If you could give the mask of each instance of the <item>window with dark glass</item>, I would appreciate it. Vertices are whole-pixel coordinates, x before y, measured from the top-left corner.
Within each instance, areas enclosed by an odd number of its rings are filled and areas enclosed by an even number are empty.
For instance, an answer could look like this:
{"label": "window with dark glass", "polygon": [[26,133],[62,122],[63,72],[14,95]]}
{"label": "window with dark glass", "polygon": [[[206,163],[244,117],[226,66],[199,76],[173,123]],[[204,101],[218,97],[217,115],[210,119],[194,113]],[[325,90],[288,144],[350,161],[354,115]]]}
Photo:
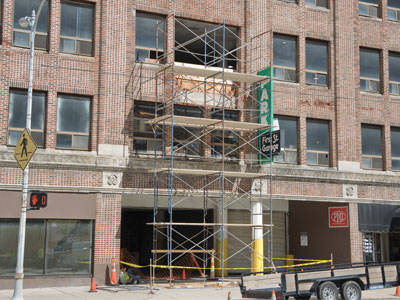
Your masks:
{"label": "window with dark glass", "polygon": [[274,119],[278,120],[279,128],[281,136],[281,153],[274,156],[274,161],[277,162],[297,164],[297,117],[279,116]]}
{"label": "window with dark glass", "polygon": [[93,45],[93,5],[66,1],[62,1],[61,4],[61,14],[60,37],[60,52],[92,56]]}
{"label": "window with dark glass", "polygon": [[391,130],[391,145],[392,165],[392,170],[400,171],[400,128],[396,127],[392,127]]}
{"label": "window with dark glass", "polygon": [[136,153],[145,153],[154,154],[155,149],[158,151],[162,151],[162,130],[159,126],[155,127],[157,135],[157,137],[155,140],[155,133],[151,125],[146,123],[146,122],[159,116],[163,115],[163,110],[161,109],[161,105],[155,102],[151,102],[135,101],[134,106],[134,127],[133,150]]}
{"label": "window with dark glass", "polygon": [[[89,220],[57,220],[27,219],[26,226],[26,231],[24,261],[24,271],[26,275],[88,274],[92,272],[93,222]],[[18,219],[0,219],[0,276],[10,276],[15,274],[16,256],[17,251],[19,223]]]}
{"label": "window with dark glass", "polygon": [[[30,48],[30,27],[23,28],[19,24],[19,19],[28,16],[29,18],[32,14],[32,11],[35,10],[36,14],[42,0],[14,0],[14,14],[13,37],[13,45],[16,46]],[[40,49],[46,50],[48,43],[48,23],[49,25],[48,16],[48,1],[46,1],[43,6],[37,23],[35,38],[35,48]]]}
{"label": "window with dark glass", "polygon": [[376,169],[383,170],[382,147],[382,135],[380,126],[370,125],[362,125],[361,132],[362,130],[362,168],[367,169]]}
{"label": "window with dark glass", "polygon": [[323,85],[325,86],[328,85],[328,43],[326,42],[307,39],[306,42],[306,81],[308,84]]}
{"label": "window with dark glass", "polygon": [[273,73],[273,78],[280,80],[295,82],[297,81],[297,38],[290,36],[278,34],[274,34],[273,39],[273,66],[274,64]]}
{"label": "window with dark glass", "polygon": [[195,64],[236,69],[237,61],[237,53],[235,50],[239,45],[238,29],[235,27],[208,23],[182,19],[176,19],[175,26],[175,61],[178,62]]}
{"label": "window with dark glass", "polygon": [[[211,155],[214,157],[222,157],[223,151],[226,157],[237,158],[239,154],[238,149],[239,145],[238,132],[229,130],[221,131],[223,130],[213,130],[211,136]],[[239,112],[234,110],[228,110],[214,109],[211,114],[211,118],[214,119],[235,121],[239,121]],[[225,146],[225,149],[222,148]]]}
{"label": "window with dark glass", "polygon": [[[9,116],[8,127],[8,145],[16,145],[17,142],[26,125],[27,115],[27,91],[19,90],[10,90]],[[42,147],[44,146],[45,103],[46,95],[45,93],[33,92],[32,99],[32,107],[31,130],[31,135],[37,146]]]}
{"label": "window with dark glass", "polygon": [[379,1],[381,0],[359,0],[359,15],[374,17],[379,17]]}
{"label": "window with dark glass", "polygon": [[58,96],[57,119],[57,128],[56,147],[65,149],[88,150],[89,148],[90,113],[90,97],[77,96],[60,95]]}
{"label": "window with dark glass", "polygon": [[164,42],[165,22],[164,17],[150,14],[141,13],[137,13],[136,16],[135,46],[135,57],[136,61],[147,62],[157,62],[163,56],[164,52]]}
{"label": "window with dark glass", "polygon": [[389,52],[389,90],[390,94],[400,94],[400,53],[397,53]]}
{"label": "window with dark glass", "polygon": [[320,7],[329,8],[329,3],[328,5],[329,1],[327,0],[306,0],[306,4],[314,6],[316,6]]}
{"label": "window with dark glass", "polygon": [[400,21],[400,1],[398,0],[388,0],[387,4],[388,8],[388,19],[391,20],[396,21]]}
{"label": "window with dark glass", "polygon": [[364,48],[360,48],[360,90],[364,91],[375,92],[380,92],[380,52],[377,50]]}
{"label": "window with dark glass", "polygon": [[[200,134],[201,129],[176,125],[173,129],[174,143],[174,153],[179,155],[192,156],[200,156],[201,141],[197,138]],[[174,105],[174,115],[179,116],[198,118],[202,117],[202,110],[197,107],[181,105]]]}
{"label": "window with dark glass", "polygon": [[307,122],[307,164],[314,165],[329,166],[330,160],[329,154],[330,142],[329,126],[329,122],[324,120],[308,119]]}
{"label": "window with dark glass", "polygon": [[381,262],[382,260],[381,245],[381,234],[378,232],[363,232],[363,241],[362,245],[363,249],[363,261],[366,262]]}

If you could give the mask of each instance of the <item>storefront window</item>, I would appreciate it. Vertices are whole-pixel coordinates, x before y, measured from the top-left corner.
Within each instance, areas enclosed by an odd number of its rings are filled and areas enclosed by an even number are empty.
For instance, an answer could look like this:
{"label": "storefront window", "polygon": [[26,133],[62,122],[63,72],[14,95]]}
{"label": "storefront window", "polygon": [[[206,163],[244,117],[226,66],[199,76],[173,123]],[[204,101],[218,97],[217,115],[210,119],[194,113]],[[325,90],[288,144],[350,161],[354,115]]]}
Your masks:
{"label": "storefront window", "polygon": [[[24,263],[24,271],[26,275],[61,274],[90,274],[92,263],[92,221],[86,220],[36,220],[28,219],[26,225],[26,233]],[[16,261],[16,256],[18,244],[19,219],[0,219],[0,275],[11,276],[15,273]]]}
{"label": "storefront window", "polygon": [[86,274],[90,273],[91,269],[92,239],[92,229],[90,221],[70,220],[50,220],[47,224],[48,228],[47,247],[47,274]]}
{"label": "storefront window", "polygon": [[[26,225],[25,253],[24,258],[24,271],[26,275],[30,275],[43,274],[44,251],[45,237],[45,228],[43,220],[27,220]],[[0,221],[0,274],[9,276],[15,274],[17,248],[18,246],[18,242],[19,220],[15,219],[4,219]]]}

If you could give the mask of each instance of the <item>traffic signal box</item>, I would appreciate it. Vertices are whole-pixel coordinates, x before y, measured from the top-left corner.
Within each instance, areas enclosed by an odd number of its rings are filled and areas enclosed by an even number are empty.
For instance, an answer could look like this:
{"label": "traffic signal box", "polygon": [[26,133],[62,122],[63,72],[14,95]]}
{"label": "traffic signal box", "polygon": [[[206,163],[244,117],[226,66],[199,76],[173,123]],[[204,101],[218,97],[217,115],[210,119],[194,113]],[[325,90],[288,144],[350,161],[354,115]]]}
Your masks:
{"label": "traffic signal box", "polygon": [[36,209],[45,208],[47,205],[48,198],[47,193],[41,192],[32,192],[30,195],[30,205],[31,209]]}

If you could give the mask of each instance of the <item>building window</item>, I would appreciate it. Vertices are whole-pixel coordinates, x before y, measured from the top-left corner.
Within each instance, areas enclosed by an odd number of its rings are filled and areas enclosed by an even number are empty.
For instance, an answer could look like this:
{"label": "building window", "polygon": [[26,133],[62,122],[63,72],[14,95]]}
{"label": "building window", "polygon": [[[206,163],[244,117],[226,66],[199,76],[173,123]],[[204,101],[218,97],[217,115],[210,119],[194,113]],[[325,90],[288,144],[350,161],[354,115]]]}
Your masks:
{"label": "building window", "polygon": [[393,128],[395,127],[391,128],[391,146],[392,164],[392,170],[400,171],[400,128]]}
{"label": "building window", "polygon": [[363,249],[363,261],[366,262],[380,262],[382,261],[381,250],[381,235],[380,233],[372,232],[363,232],[363,245],[362,243]]}
{"label": "building window", "polygon": [[390,52],[389,55],[389,90],[390,94],[400,94],[400,53],[396,53]]}
{"label": "building window", "polygon": [[[27,111],[27,91],[17,90],[10,90],[9,118],[8,127],[8,145],[16,145],[21,134],[26,127]],[[31,135],[37,146],[42,147],[44,146],[45,103],[46,93],[34,92],[32,96],[32,108],[31,131]]]}
{"label": "building window", "polygon": [[400,21],[400,2],[397,0],[388,0],[387,4],[388,6],[388,19],[391,20],[396,21]]}
{"label": "building window", "polygon": [[[88,220],[57,220],[27,219],[26,226],[26,235],[24,261],[24,270],[26,275],[86,274],[90,274],[92,269],[93,222]],[[0,276],[9,276],[15,274],[16,256],[17,252],[19,221],[16,219],[0,219]]]}
{"label": "building window", "polygon": [[90,98],[86,97],[61,95],[58,97],[57,120],[57,128],[56,147],[66,149],[89,150],[89,139],[90,117]]}
{"label": "building window", "polygon": [[296,37],[278,34],[274,34],[273,41],[273,62],[274,66],[273,71],[273,78],[280,80],[295,82],[297,81],[297,70],[296,72],[297,64],[297,41]]}
{"label": "building window", "polygon": [[135,55],[136,61],[147,62],[158,62],[159,58],[163,56],[164,52],[164,43],[165,21],[163,17],[154,15],[141,13],[137,13],[136,18],[135,45]]}
{"label": "building window", "polygon": [[278,120],[279,128],[281,136],[281,154],[274,156],[274,161],[277,162],[297,164],[297,118],[293,117],[282,116],[278,116],[276,119]]}
{"label": "building window", "polygon": [[[224,151],[225,156],[231,158],[238,158],[239,153],[238,149],[239,145],[238,132],[229,130],[213,130],[211,136],[211,153],[212,157],[221,158]],[[220,109],[214,109],[211,114],[211,118],[221,120],[239,121],[239,112],[234,110],[225,110],[224,112]],[[225,146],[225,149],[222,147]]]}
{"label": "building window", "polygon": [[314,165],[329,166],[330,159],[329,156],[329,149],[330,145],[329,142],[330,138],[329,129],[329,122],[323,120],[307,119],[307,164]]}
{"label": "building window", "polygon": [[362,168],[367,169],[376,169],[381,170],[383,169],[382,148],[382,142],[381,127],[372,125],[362,125]]}
{"label": "building window", "polygon": [[[231,26],[225,26],[202,22],[182,19],[177,19],[175,23],[175,61],[177,62],[194,64],[228,68],[232,69],[236,69],[237,63],[237,53],[235,50],[239,46],[238,29]],[[226,46],[223,52],[223,45]],[[225,36],[225,42],[223,38]]]}
{"label": "building window", "polygon": [[[201,128],[192,128],[176,125],[173,130],[174,140],[174,153],[178,155],[189,156],[200,156],[201,141],[198,138],[201,132]],[[174,115],[181,116],[191,117],[196,118],[201,118],[202,112],[200,108],[191,106],[178,105],[174,105]]]}
{"label": "building window", "polygon": [[328,4],[329,1],[327,0],[306,0],[306,4],[314,6],[322,7],[327,8],[329,7]]}
{"label": "building window", "polygon": [[364,48],[360,48],[360,90],[364,91],[375,92],[380,92],[380,54],[378,50],[368,49]]}
{"label": "building window", "polygon": [[379,16],[379,1],[381,0],[359,0],[359,14],[364,16],[377,17]]}
{"label": "building window", "polygon": [[[40,6],[41,0],[14,0],[14,14],[13,37],[13,46],[25,47],[30,48],[30,27],[25,28],[20,26],[18,22],[20,18],[27,16],[31,16],[33,9],[37,14],[37,10]],[[43,7],[38,20],[35,37],[35,48],[40,49],[46,50],[48,42],[48,1],[46,1]]]}
{"label": "building window", "polygon": [[60,37],[60,52],[92,56],[93,40],[93,5],[70,2],[61,2],[61,14]]}
{"label": "building window", "polygon": [[162,151],[163,146],[162,137],[162,131],[160,127],[156,127],[157,137],[155,140],[155,133],[153,130],[152,126],[146,123],[149,120],[153,119],[157,116],[163,115],[163,111],[157,107],[161,105],[154,102],[145,102],[135,101],[134,106],[134,129],[133,150],[136,154],[141,153],[145,153],[154,154],[155,148],[157,151]]}
{"label": "building window", "polygon": [[328,44],[327,42],[312,40],[306,40],[306,82],[310,84],[323,85],[325,86],[328,85]]}

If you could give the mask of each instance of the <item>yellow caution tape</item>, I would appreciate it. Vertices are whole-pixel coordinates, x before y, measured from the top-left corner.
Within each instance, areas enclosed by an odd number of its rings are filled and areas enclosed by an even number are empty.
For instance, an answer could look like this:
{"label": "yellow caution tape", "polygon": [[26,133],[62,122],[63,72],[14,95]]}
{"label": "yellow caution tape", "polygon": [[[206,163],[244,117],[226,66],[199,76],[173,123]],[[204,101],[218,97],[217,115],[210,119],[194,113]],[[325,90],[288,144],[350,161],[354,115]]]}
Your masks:
{"label": "yellow caution tape", "polygon": [[[211,270],[211,267],[199,267],[179,266],[157,265],[150,264],[148,265],[143,265],[145,266],[130,263],[122,261],[118,261],[122,264],[136,268],[145,268],[150,267],[168,269],[184,269],[205,270],[203,269]],[[288,266],[264,267],[264,270],[268,269],[272,269],[289,268],[300,267],[314,265],[327,263],[331,263],[333,261],[331,260],[307,260],[312,262]],[[251,270],[251,267],[247,268],[219,268],[215,267],[214,270]],[[302,261],[307,261],[306,259],[302,259]]]}

